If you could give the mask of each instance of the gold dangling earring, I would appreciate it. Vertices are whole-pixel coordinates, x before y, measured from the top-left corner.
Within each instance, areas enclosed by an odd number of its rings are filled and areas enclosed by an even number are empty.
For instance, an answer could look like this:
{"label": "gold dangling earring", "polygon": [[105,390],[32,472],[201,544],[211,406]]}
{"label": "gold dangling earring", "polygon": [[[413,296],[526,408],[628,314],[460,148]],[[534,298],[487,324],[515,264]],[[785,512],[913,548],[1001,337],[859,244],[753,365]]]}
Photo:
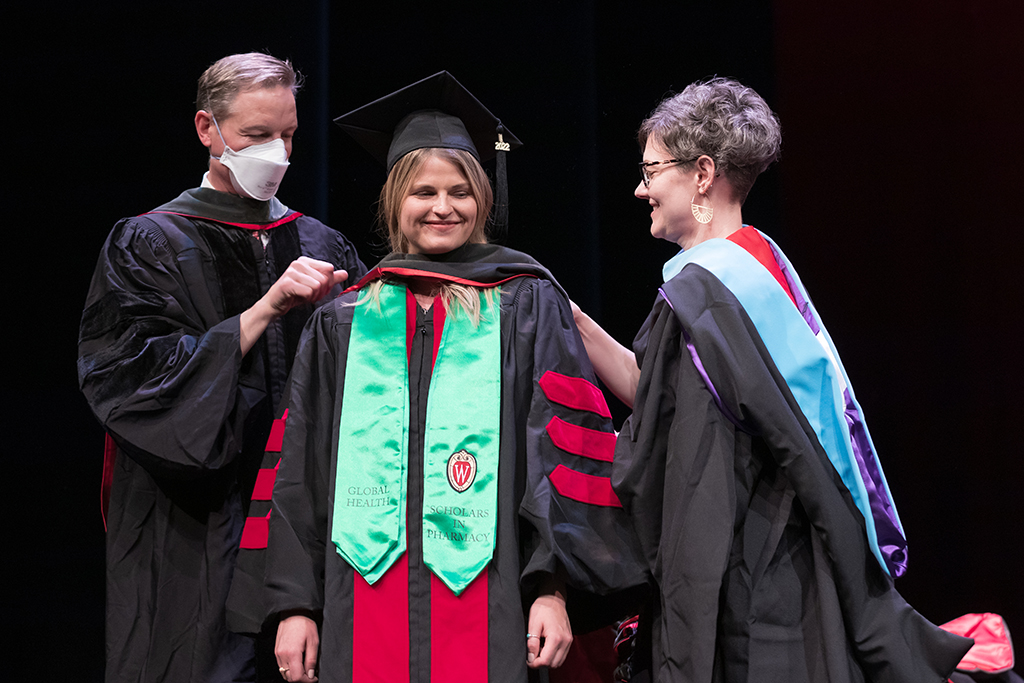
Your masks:
{"label": "gold dangling earring", "polygon": [[699,223],[704,224],[710,223],[713,217],[714,209],[709,196],[702,195],[702,198],[708,198],[708,206],[699,205],[693,202],[697,193],[695,193],[691,199],[691,210],[694,217]]}

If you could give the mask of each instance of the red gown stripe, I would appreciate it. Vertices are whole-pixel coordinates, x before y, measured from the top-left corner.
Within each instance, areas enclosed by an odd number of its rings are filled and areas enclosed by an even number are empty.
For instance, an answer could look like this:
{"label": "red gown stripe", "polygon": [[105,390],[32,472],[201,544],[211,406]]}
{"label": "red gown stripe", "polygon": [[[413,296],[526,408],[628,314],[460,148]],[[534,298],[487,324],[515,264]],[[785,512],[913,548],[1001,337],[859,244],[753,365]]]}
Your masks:
{"label": "red gown stripe", "polygon": [[252,495],[252,500],[257,501],[268,501],[272,499],[273,489],[280,464],[280,458],[274,468],[261,468],[258,472]]}
{"label": "red gown stripe", "polygon": [[[459,681],[465,683],[486,683],[488,679],[488,594],[487,573],[485,569],[458,597],[439,579],[431,573],[431,681]],[[433,303],[433,329],[432,364],[436,361],[446,318],[446,312],[441,300],[438,296]]]}
{"label": "red gown stripe", "polygon": [[268,438],[265,450],[269,452],[281,452],[283,443],[283,439],[288,412],[288,409],[286,408],[281,418],[277,419],[273,421],[269,437]]}
{"label": "red gown stripe", "polygon": [[601,461],[612,462],[614,454],[616,439],[615,434],[586,428],[564,421],[555,415],[549,422],[546,428],[553,443],[559,448],[573,454]]}
{"label": "red gown stripe", "polygon": [[264,517],[248,517],[245,521],[240,544],[240,548],[245,549],[266,549],[268,541],[270,512]]}
{"label": "red gown stripe", "polygon": [[440,344],[443,334],[443,330],[446,318],[446,312],[440,297],[435,297],[432,308],[433,316],[433,333],[432,360],[431,358],[432,367],[436,360]]}
{"label": "red gown stripe", "polygon": [[549,476],[550,480],[558,493],[568,498],[581,502],[600,506],[615,507],[622,507],[621,503],[611,486],[610,478],[585,474],[559,464]]}
{"label": "red gown stripe", "polygon": [[408,556],[404,553],[375,584],[371,585],[354,569],[352,660],[352,683],[408,683],[410,679],[410,661]]}
{"label": "red gown stripe", "polygon": [[597,386],[582,378],[572,377],[551,371],[546,371],[539,381],[540,386],[547,398],[551,401],[570,408],[587,411],[610,418],[611,414],[603,394]]}
{"label": "red gown stripe", "polygon": [[431,681],[458,681],[462,683],[488,683],[488,572],[485,568],[458,597],[436,576],[431,575]]}

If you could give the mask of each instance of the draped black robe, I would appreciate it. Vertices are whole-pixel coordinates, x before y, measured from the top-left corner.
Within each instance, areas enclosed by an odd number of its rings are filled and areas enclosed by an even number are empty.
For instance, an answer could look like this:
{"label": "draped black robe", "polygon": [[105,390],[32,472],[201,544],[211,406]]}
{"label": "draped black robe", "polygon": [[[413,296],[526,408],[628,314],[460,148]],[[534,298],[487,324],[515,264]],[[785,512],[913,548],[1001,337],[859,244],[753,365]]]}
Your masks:
{"label": "draped black robe", "polygon": [[[274,479],[273,500],[253,501],[249,522],[261,529],[269,511],[269,548],[243,541],[231,621],[248,630],[258,629],[263,618],[300,611],[321,622],[320,681],[526,681],[526,612],[544,573],[561,575],[572,589],[567,599],[573,626],[586,631],[625,613],[625,606],[647,582],[630,525],[612,492],[609,479],[614,440],[606,404],[598,389],[564,293],[546,270],[524,254],[493,245],[468,245],[443,256],[393,255],[367,277],[437,277],[485,287],[501,282],[501,431],[498,470],[496,541],[492,561],[458,599],[424,566],[422,554],[424,539],[421,526],[424,422],[432,367],[433,318],[417,307],[408,331],[410,411],[406,551],[372,588],[342,558],[331,541],[337,470],[337,441],[355,293],[349,293],[314,313],[299,349],[288,392],[283,441],[264,461],[268,479]],[[581,388],[590,399],[577,402],[559,389]],[[256,587],[265,575],[264,604],[259,604]],[[473,392],[473,377],[466,376],[465,391]]]}
{"label": "draped black robe", "polygon": [[327,261],[358,279],[366,271],[350,243],[336,231],[275,201],[262,202],[202,188],[190,190],[152,212],[118,222],[105,242],[96,267],[81,324],[78,367],[81,389],[116,447],[108,448],[109,510],[107,517],[107,681],[230,681],[252,674],[252,641],[226,630],[225,606],[249,497],[273,418],[273,408],[281,395],[301,331],[314,306],[302,305],[272,323],[244,359],[240,351],[239,314],[254,304],[300,254]]}
{"label": "draped black robe", "polygon": [[646,647],[641,647],[637,665],[658,683],[943,683],[972,642],[938,629],[905,603],[869,547],[863,518],[742,303],[714,273],[693,262],[666,283],[633,346],[642,370],[631,417],[619,435],[613,472],[613,487],[632,518],[659,592],[640,622]]}

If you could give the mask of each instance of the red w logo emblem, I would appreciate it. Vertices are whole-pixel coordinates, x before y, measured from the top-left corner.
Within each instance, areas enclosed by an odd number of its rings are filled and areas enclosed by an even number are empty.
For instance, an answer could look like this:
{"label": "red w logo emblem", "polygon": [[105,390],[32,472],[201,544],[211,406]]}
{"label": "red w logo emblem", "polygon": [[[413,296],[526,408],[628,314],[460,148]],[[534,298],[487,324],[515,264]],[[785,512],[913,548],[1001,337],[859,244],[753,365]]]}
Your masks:
{"label": "red w logo emblem", "polygon": [[460,450],[450,456],[447,466],[447,475],[450,486],[457,492],[461,493],[468,489],[473,483],[477,469],[476,457],[464,450]]}

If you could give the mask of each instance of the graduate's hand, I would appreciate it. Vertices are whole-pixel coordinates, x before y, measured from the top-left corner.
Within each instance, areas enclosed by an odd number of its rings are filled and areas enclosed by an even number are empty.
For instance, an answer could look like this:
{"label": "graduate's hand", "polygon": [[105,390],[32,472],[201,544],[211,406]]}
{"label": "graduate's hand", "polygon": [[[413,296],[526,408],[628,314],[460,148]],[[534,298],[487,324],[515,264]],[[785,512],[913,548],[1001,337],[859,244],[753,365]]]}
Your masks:
{"label": "graduate's hand", "polygon": [[529,614],[527,640],[527,662],[530,669],[545,666],[557,669],[565,660],[573,639],[571,628],[565,606],[564,592],[556,591],[538,597],[531,606]]}
{"label": "graduate's hand", "polygon": [[285,681],[307,683],[317,681],[316,670],[319,643],[318,630],[315,622],[308,617],[297,615],[282,620],[279,624],[275,647],[275,654],[282,677]]}
{"label": "graduate's hand", "polygon": [[247,354],[272,320],[282,316],[294,307],[304,303],[313,303],[325,297],[334,286],[348,280],[348,273],[344,270],[334,270],[333,264],[303,256],[292,262],[281,276],[270,288],[266,294],[240,316],[240,343],[242,354]]}

